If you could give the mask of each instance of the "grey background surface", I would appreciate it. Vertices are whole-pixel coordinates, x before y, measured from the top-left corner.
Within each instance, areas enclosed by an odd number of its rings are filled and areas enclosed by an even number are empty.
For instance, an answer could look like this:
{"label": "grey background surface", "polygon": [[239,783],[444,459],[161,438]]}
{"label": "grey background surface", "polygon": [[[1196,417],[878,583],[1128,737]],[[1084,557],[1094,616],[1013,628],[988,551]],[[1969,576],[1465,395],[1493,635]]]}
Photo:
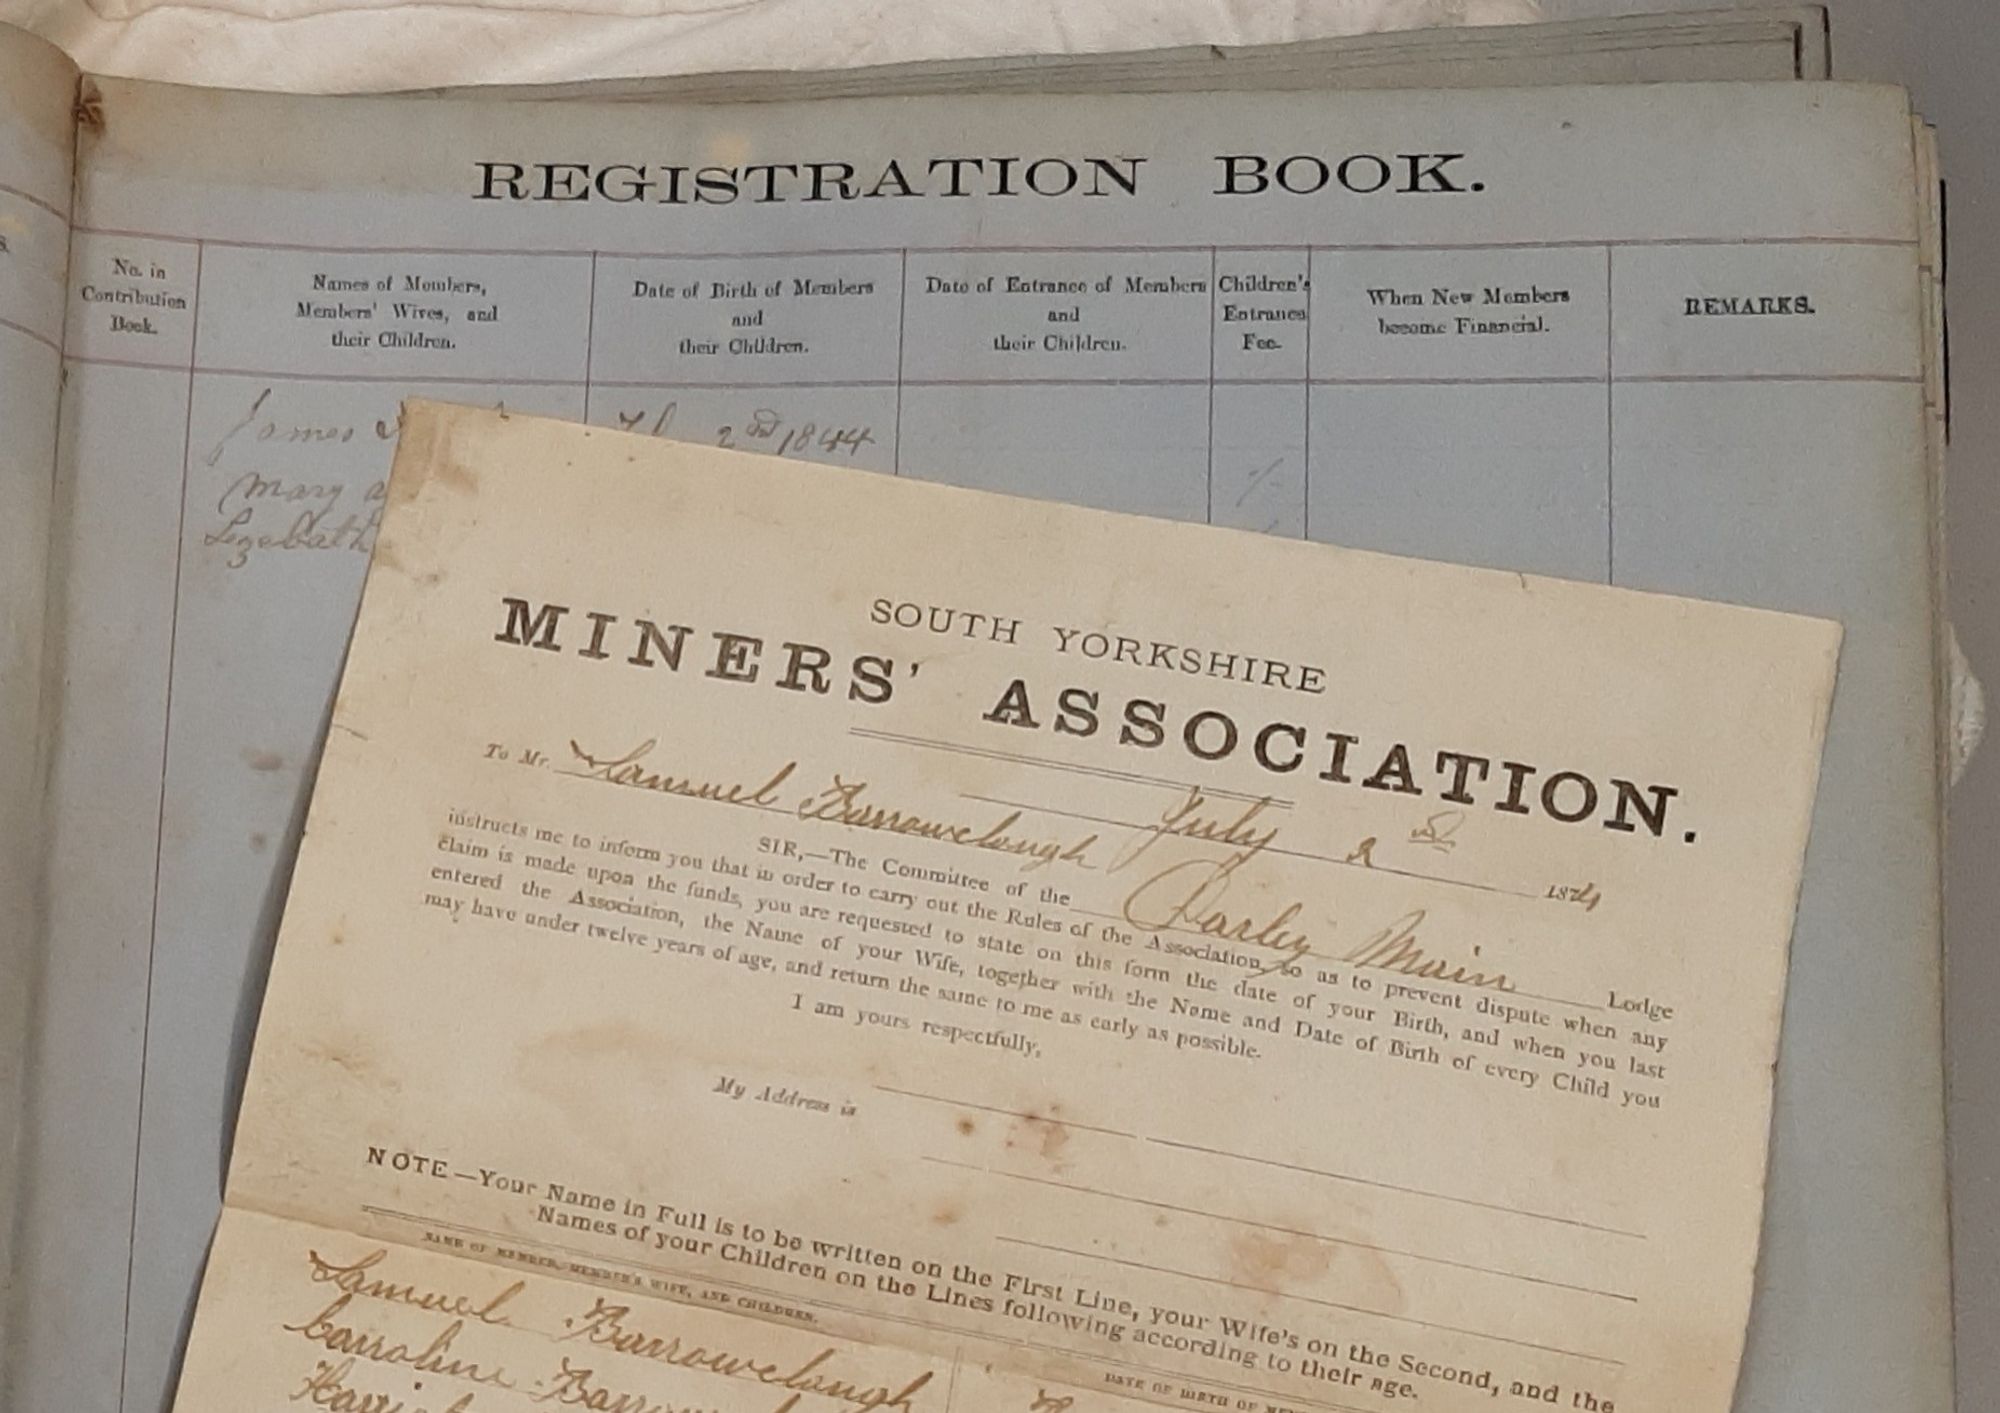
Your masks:
{"label": "grey background surface", "polygon": [[[1836,74],[1841,77],[1906,83],[1923,115],[1939,125],[1948,192],[1948,304],[1953,412],[1946,495],[1951,614],[1963,649],[1991,687],[2000,688],[2000,450],[2000,374],[2000,4],[1992,0],[1831,0]],[[1959,1398],[1962,1413],[2000,1409],[2000,1070],[2000,1029],[1990,1018],[2000,997],[2000,954],[1992,935],[2000,915],[2000,737],[1988,742],[1951,796],[1946,876],[1946,1010]]]}

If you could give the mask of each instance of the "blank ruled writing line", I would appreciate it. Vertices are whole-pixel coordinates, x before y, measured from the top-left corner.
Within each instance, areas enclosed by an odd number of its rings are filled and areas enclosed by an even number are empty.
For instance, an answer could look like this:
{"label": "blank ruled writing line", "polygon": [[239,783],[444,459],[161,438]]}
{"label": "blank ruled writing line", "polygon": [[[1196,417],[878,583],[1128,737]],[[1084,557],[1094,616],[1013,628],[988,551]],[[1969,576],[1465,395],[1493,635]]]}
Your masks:
{"label": "blank ruled writing line", "polygon": [[1587,385],[1599,387],[1604,379],[1596,375],[1486,376],[1462,375],[1414,376],[1340,376],[1326,375],[1303,380],[1293,378],[1292,382],[1306,381],[1315,386],[1371,387],[1438,386]]}
{"label": "blank ruled writing line", "polygon": [[1472,1272],[1624,1302],[1638,1303],[1635,1295],[1488,1266],[1302,1229],[1090,1186],[926,1155],[926,1162],[1144,1207],[1296,1236],[1336,1246],[1344,1246]]}
{"label": "blank ruled writing line", "polygon": [[904,385],[908,388],[1094,386],[1117,387],[1208,387],[1211,379],[1201,376],[1060,376],[1041,377],[1019,376],[994,376],[990,377],[939,377],[906,379]]}
{"label": "blank ruled writing line", "polygon": [[690,378],[592,378],[589,383],[598,388],[636,388],[676,393],[683,388],[699,388],[721,392],[756,392],[760,387],[783,391],[787,388],[895,388],[895,378],[746,378],[732,382],[697,381]]}
{"label": "blank ruled writing line", "polygon": [[1057,1123],[1067,1127],[1238,1161],[1454,1204],[1636,1240],[1646,1240],[1642,1233],[1497,1202],[1384,1181],[1173,1139],[1136,1133],[1059,1118],[1038,1116],[1000,1106],[878,1084],[873,1087],[882,1092],[948,1107],[975,1109],[1019,1118]]}
{"label": "blank ruled writing line", "polygon": [[[861,727],[849,727],[849,734],[862,738],[950,752],[985,759],[1005,761],[1088,776],[1187,792],[1197,788],[1186,781],[1058,761],[990,748],[975,747],[938,739],[919,737]],[[1215,797],[1243,801],[1266,800],[1272,809],[1291,809],[1294,803],[1290,801],[1215,788],[1205,788],[1203,793]]]}
{"label": "blank ruled writing line", "polygon": [[1618,375],[1610,380],[1615,384],[1666,384],[1689,383],[1717,384],[1740,383],[1860,383],[1913,384],[1923,382],[1922,374],[1858,373],[1730,373],[1704,374],[1636,374]]}
{"label": "blank ruled writing line", "polygon": [[1147,1141],[1167,1147],[1385,1190],[1567,1226],[1635,1240],[1646,1240],[1645,1234],[1582,1220],[1496,1202],[1393,1183],[1324,1169],[1172,1139],[1150,1137]]}
{"label": "blank ruled writing line", "polygon": [[971,1109],[1043,1123],[1137,1141],[1140,1136],[1130,1132],[1091,1124],[1067,1118],[1036,1114],[989,1104],[937,1095],[885,1085],[878,1084],[872,1087],[881,1092],[953,1108]]}
{"label": "blank ruled writing line", "polygon": [[1131,1268],[1343,1311],[1437,1331],[1544,1352],[1616,1368],[1624,1367],[1623,1360],[1470,1328],[1450,1325],[1347,1303],[1109,1255],[1001,1235],[995,1239],[1003,1243]]}
{"label": "blank ruled writing line", "polygon": [[[1550,901],[1545,894],[1498,885],[1398,868],[1348,857],[1282,847],[1274,843],[1263,846],[1259,853],[1355,868],[1368,872],[1521,898],[1533,901]],[[1073,811],[967,792],[962,797],[1006,808],[1139,832],[1155,829],[1158,825],[1140,823],[1078,811]]]}
{"label": "blank ruled writing line", "polygon": [[1514,989],[1504,994],[1580,1010],[1602,1011],[1606,1008],[1601,1003],[1593,1003],[1518,989]]}
{"label": "blank ruled writing line", "polygon": [[594,386],[607,389],[615,388],[672,391],[685,389],[755,391],[766,388],[777,390],[804,389],[890,389],[898,386],[896,379],[789,379],[722,381],[706,380],[593,378]]}

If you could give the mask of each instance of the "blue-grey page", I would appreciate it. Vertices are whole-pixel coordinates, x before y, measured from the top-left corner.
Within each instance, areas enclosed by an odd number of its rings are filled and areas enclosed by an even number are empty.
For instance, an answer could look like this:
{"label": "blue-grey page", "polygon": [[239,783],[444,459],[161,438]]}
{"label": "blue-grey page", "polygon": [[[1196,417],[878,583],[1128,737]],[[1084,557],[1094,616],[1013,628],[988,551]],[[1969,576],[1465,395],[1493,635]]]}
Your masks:
{"label": "blue-grey page", "polygon": [[[399,403],[409,395],[508,407],[786,456],[1415,555],[1720,598],[1838,618],[1848,630],[1799,918],[1778,1084],[1768,1229],[1741,1401],[1745,1413],[1949,1407],[1938,1026],[1937,802],[1918,218],[1908,112],[1900,92],[1839,86],[845,101],[798,108],[559,107],[215,96],[108,82],[83,151],[70,286],[62,466],[61,728],[52,778],[47,971],[36,1038],[13,1407],[156,1409],[166,1389],[216,1209],[235,1085],[318,744],[379,511]],[[1273,613],[1339,613],[1267,587]]]}

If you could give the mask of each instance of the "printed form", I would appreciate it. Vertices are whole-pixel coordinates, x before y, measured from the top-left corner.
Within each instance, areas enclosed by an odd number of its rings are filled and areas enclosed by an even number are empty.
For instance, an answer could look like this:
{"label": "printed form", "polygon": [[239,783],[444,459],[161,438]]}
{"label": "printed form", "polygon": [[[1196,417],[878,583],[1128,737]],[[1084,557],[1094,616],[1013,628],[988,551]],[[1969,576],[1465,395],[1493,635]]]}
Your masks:
{"label": "printed form", "polygon": [[[1350,551],[812,467],[505,414],[417,402],[409,411],[263,1006],[221,1228],[177,1406],[212,1413],[301,1401],[328,1408],[1028,1408],[1033,1396],[1245,1409],[1524,1408],[1727,1413],[1750,1304],[1785,961],[1840,631],[1823,620]],[[1281,591],[1321,610],[1271,615]]]}

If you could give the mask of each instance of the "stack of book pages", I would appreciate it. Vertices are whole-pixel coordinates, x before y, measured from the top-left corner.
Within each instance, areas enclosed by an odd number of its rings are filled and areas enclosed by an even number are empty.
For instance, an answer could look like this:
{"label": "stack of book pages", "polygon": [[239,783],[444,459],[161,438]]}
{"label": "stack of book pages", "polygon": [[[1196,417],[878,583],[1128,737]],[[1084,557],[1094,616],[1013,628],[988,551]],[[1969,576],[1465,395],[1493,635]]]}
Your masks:
{"label": "stack of book pages", "polygon": [[[1945,745],[1939,481],[1944,433],[1940,188],[1932,135],[1900,90],[1831,82],[1824,15],[1796,6],[1380,36],[1292,45],[335,98],[209,91],[90,76],[30,36],[0,30],[0,720],[0,1272],[0,1405],[19,1413],[153,1413],[167,1405],[222,1193],[248,1044],[407,397],[503,407],[672,439],[1341,545],[1838,619],[1846,633],[1791,951],[1760,1257],[1736,1406],[1743,1413],[1947,1413],[1951,1399],[1940,1017],[1940,825]],[[1261,584],[1274,618],[1341,613]],[[1350,1391],[1318,1406],[1396,1407]],[[425,1234],[356,1215],[395,1242]],[[1616,1405],[1656,1408],[1635,1384]]]}

